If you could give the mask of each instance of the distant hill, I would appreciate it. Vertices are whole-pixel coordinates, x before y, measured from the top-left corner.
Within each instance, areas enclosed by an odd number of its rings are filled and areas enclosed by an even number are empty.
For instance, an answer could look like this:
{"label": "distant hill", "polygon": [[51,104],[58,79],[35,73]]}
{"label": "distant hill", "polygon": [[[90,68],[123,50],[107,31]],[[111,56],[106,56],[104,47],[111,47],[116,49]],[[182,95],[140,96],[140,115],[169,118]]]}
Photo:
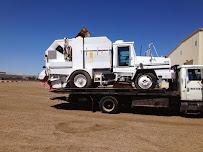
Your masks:
{"label": "distant hill", "polygon": [[24,75],[12,74],[8,74],[5,72],[0,72],[0,80],[37,80],[37,76],[33,75]]}

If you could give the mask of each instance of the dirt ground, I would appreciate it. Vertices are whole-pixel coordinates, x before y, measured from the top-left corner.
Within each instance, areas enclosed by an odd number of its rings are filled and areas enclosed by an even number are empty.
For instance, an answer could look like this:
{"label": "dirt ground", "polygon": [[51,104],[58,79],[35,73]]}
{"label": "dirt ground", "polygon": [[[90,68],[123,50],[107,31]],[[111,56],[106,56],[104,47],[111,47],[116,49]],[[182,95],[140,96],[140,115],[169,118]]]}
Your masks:
{"label": "dirt ground", "polygon": [[130,113],[123,113],[112,115],[108,114],[104,114],[99,111],[93,113],[89,107],[82,107],[60,101],[53,101],[48,98],[54,96],[38,82],[14,82],[12,83],[0,83],[0,152],[66,152],[88,151],[97,152],[103,151],[108,152],[148,152],[162,151],[169,152],[203,152],[203,118],[188,118],[170,115],[152,115],[140,113],[136,114]]}

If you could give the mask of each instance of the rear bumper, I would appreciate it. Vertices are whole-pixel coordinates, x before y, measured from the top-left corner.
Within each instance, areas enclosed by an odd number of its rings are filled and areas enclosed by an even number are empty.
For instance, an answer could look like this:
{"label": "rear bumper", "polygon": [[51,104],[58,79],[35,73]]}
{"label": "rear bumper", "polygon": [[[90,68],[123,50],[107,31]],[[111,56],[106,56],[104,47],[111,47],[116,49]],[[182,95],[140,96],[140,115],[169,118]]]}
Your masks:
{"label": "rear bumper", "polygon": [[183,101],[185,102],[181,102],[180,111],[181,113],[190,114],[202,114],[203,112],[203,101],[189,101],[191,102],[187,101]]}

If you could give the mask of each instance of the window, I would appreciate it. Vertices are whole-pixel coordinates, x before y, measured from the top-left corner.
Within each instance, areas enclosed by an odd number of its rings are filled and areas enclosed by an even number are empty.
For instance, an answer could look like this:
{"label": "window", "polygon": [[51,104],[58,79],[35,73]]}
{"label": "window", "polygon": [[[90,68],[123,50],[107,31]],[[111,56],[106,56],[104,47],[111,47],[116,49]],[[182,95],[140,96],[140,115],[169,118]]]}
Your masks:
{"label": "window", "polygon": [[129,46],[125,47],[118,47],[118,65],[121,66],[129,66]]}
{"label": "window", "polygon": [[195,42],[195,46],[197,46],[197,39]]}
{"label": "window", "polygon": [[48,59],[56,59],[56,51],[50,50],[48,52]]}
{"label": "window", "polygon": [[59,44],[56,49],[56,50],[62,54],[63,54],[63,49]]}
{"label": "window", "polygon": [[199,69],[188,69],[188,77],[190,81],[200,81],[202,79],[201,76],[201,70]]}

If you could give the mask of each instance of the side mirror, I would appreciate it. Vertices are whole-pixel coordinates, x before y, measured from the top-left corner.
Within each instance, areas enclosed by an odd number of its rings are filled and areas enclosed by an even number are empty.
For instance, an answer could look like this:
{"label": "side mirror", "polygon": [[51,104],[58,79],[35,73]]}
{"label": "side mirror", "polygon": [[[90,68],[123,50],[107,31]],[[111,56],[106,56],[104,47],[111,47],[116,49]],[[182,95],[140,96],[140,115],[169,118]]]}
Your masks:
{"label": "side mirror", "polygon": [[44,69],[47,67],[45,66],[41,67]]}

